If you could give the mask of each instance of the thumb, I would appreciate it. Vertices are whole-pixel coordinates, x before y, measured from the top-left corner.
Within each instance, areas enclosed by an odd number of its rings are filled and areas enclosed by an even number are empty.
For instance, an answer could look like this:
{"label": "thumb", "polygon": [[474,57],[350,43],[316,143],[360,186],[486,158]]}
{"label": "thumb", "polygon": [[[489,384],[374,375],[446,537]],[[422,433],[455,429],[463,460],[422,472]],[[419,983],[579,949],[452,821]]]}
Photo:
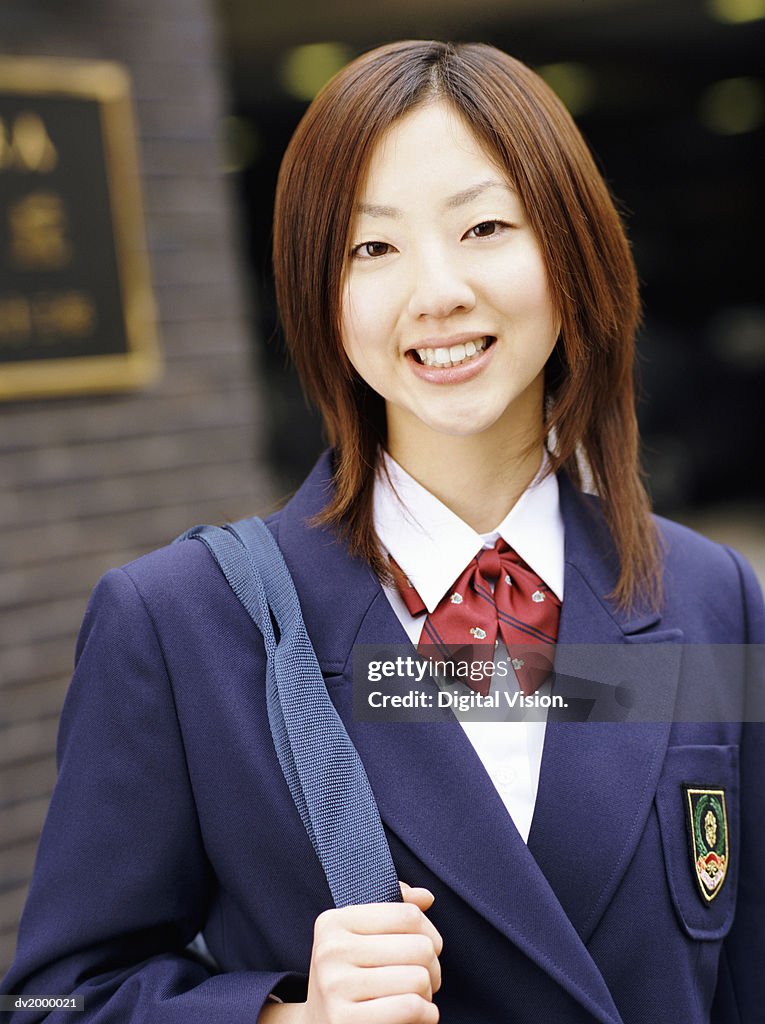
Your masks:
{"label": "thumb", "polygon": [[401,890],[403,902],[415,904],[423,912],[428,910],[432,905],[435,899],[434,894],[427,889],[422,887],[411,887],[407,883],[400,881]]}

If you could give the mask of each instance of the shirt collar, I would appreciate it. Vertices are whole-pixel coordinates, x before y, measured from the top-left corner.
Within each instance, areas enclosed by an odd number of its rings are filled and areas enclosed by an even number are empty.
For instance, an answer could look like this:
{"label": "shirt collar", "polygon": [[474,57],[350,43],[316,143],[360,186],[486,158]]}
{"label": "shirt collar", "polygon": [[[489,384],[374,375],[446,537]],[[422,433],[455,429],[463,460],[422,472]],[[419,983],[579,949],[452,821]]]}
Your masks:
{"label": "shirt collar", "polygon": [[429,612],[433,611],[446,592],[482,547],[492,547],[500,535],[520,555],[562,601],[563,594],[564,560],[564,532],[559,500],[558,481],[554,474],[541,478],[548,463],[546,453],[537,475],[496,529],[486,534],[479,534],[410,475],[385,451],[380,455],[387,468],[390,482],[379,464],[375,482],[373,506],[374,528],[383,546],[396,561],[417,591]]}

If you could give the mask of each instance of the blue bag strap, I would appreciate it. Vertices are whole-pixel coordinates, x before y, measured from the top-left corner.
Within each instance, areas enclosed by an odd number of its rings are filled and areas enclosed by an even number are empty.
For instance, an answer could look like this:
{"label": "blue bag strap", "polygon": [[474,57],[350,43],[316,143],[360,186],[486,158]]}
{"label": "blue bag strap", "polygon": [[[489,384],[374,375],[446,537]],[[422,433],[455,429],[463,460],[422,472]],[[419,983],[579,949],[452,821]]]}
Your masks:
{"label": "blue bag strap", "polygon": [[225,527],[196,526],[177,539],[198,539],[205,544],[263,637],[266,656],[266,692],[268,716],[277,756],[300,816],[321,863],[336,906],[401,900],[399,883],[370,783],[360,758],[330,698],[302,616],[298,596],[285,561],[268,527],[256,516]]}

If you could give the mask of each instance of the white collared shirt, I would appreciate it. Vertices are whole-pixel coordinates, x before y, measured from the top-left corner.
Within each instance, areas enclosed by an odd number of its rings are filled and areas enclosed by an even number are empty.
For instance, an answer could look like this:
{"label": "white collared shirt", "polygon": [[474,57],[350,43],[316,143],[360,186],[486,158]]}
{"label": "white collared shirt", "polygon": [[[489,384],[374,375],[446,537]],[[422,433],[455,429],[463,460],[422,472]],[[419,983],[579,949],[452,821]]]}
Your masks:
{"label": "white collared shirt", "polygon": [[[477,533],[401,467],[388,453],[382,453],[391,481],[379,467],[376,477],[373,504],[374,528],[384,549],[394,558],[416,590],[430,613],[481,548],[492,548],[500,536],[526,561],[562,602],[564,571],[564,528],[560,510],[558,484],[554,474],[541,479],[546,464],[544,460],[538,474],[496,529],[486,534]],[[535,712],[535,721],[514,720],[475,721],[461,720],[461,724],[525,842],[528,838],[537,793],[546,721]],[[395,586],[386,586],[385,594],[411,642],[417,646],[426,616],[412,617]],[[503,644],[498,644],[496,659],[508,656]],[[539,693],[549,693],[550,683],[545,683]]]}

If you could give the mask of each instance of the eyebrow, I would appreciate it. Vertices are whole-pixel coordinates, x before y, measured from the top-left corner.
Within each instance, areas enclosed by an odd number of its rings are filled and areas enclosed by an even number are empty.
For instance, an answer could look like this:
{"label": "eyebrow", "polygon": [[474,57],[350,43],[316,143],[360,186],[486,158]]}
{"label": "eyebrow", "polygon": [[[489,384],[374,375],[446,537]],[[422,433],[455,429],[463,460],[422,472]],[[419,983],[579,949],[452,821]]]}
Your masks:
{"label": "eyebrow", "polygon": [[[509,192],[512,191],[506,183],[496,179],[488,179],[469,187],[447,198],[443,204],[446,209],[453,209],[469,203],[491,188],[501,188]],[[356,205],[356,212],[373,217],[386,217],[396,219],[401,217],[401,211],[395,207],[361,202]]]}
{"label": "eyebrow", "polygon": [[511,190],[504,182],[494,179],[488,179],[473,186],[469,187],[447,199],[444,205],[449,209],[456,208],[472,201],[486,191],[492,188],[500,188],[510,192]]}

